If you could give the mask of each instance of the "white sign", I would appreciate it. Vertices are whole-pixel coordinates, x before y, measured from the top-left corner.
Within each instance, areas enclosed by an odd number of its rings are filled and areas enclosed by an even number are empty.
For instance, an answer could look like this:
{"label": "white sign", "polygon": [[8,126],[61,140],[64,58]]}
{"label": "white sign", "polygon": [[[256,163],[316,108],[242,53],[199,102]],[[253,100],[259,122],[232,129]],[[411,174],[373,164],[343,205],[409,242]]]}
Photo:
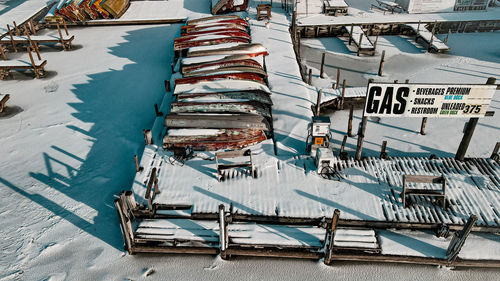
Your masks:
{"label": "white sign", "polygon": [[456,85],[434,84],[401,84],[379,83],[370,83],[368,87],[368,92],[366,98],[364,116],[394,117],[483,117],[487,110],[491,100],[496,90],[497,85]]}

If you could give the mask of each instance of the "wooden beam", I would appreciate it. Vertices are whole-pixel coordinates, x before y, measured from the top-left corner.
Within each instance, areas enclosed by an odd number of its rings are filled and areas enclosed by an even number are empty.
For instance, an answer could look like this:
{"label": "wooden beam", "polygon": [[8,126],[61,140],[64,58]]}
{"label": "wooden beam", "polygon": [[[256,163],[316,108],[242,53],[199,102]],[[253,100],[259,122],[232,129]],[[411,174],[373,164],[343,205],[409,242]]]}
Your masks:
{"label": "wooden beam", "polygon": [[9,35],[10,36],[12,45],[15,52],[17,52],[16,44],[14,39],[13,36],[12,32],[9,25],[7,23],[7,27]]}
{"label": "wooden beam", "polygon": [[139,163],[137,155],[134,155],[134,160],[136,172],[140,172],[140,171],[144,170],[144,168],[140,166],[139,167]]}
{"label": "wooden beam", "polygon": [[337,68],[337,76],[336,85],[336,89],[339,89],[340,78],[341,72],[340,68]]}
{"label": "wooden beam", "polygon": [[[335,209],[332,217],[332,221],[330,227],[327,231],[329,237],[328,242],[328,243],[325,248],[325,255],[324,262],[327,266],[331,263],[333,251],[334,242],[335,232],[338,222],[340,214],[340,211],[337,209]],[[325,243],[327,243],[327,241],[325,238]]]}
{"label": "wooden beam", "polygon": [[321,62],[320,74],[320,78],[324,78],[324,74],[325,58],[326,54],[327,53],[323,52]]}
{"label": "wooden beam", "polygon": [[321,103],[322,89],[320,89],[317,94],[316,110],[315,115],[318,116],[320,115]]}
{"label": "wooden beam", "polygon": [[386,154],[387,141],[384,140],[382,143],[380,157],[380,159],[387,159],[388,157],[387,152]]}
{"label": "wooden beam", "polygon": [[455,232],[453,237],[450,243],[446,253],[448,261],[453,262],[457,257],[467,238],[478,219],[475,215],[471,215],[461,231],[459,232]]}
{"label": "wooden beam", "polygon": [[425,135],[425,131],[427,119],[427,117],[423,117],[422,120],[421,124],[420,133],[421,135]]}
{"label": "wooden beam", "polygon": [[382,76],[383,72],[384,65],[385,59],[385,50],[383,50],[382,53],[380,62],[378,72],[378,76]]}
{"label": "wooden beam", "polygon": [[340,109],[342,110],[344,109],[344,105],[345,93],[346,85],[346,81],[344,78],[343,83],[341,96]]}
{"label": "wooden beam", "polygon": [[37,66],[34,61],[33,57],[31,53],[31,49],[28,47],[27,46],[27,50],[30,60],[31,63],[34,71],[35,72],[35,76],[36,78],[40,78],[38,71]]}
{"label": "wooden beam", "polygon": [[350,110],[349,110],[348,127],[347,135],[350,137],[354,137],[353,132],[352,134],[353,120],[353,115],[354,105],[351,104]]}
{"label": "wooden beam", "polygon": [[63,47],[63,50],[66,51],[66,44],[62,35],[62,33],[59,25],[57,22],[57,28],[61,43]]}

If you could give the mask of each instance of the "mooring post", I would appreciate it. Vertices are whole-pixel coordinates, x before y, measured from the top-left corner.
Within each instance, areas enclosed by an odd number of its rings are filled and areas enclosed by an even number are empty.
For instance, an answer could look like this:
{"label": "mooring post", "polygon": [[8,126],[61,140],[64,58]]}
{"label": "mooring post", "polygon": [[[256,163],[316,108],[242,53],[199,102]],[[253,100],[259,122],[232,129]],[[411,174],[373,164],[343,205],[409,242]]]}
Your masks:
{"label": "mooring post", "polygon": [[156,116],[158,117],[163,116],[163,113],[159,111],[158,105],[156,104],[154,104],[155,112]]}
{"label": "mooring post", "polygon": [[[364,116],[364,109],[363,111],[363,115],[362,119],[361,126],[358,133],[357,147],[356,154],[356,160],[360,160],[361,159],[362,149],[365,133],[366,132],[367,118],[368,117]],[[368,89],[370,85],[370,83],[374,83],[374,79],[369,79],[366,92],[368,93]]]}
{"label": "mooring post", "polygon": [[316,109],[316,116],[319,116],[320,114],[321,97],[322,95],[322,90],[321,88],[318,92],[317,98]]}
{"label": "mooring post", "polygon": [[340,78],[341,72],[340,68],[337,68],[337,76],[336,85],[336,89],[339,89]]}
{"label": "mooring post", "polygon": [[452,239],[446,252],[447,259],[450,263],[454,261],[458,255],[466,240],[471,231],[478,219],[476,215],[471,215],[461,231],[455,232]]}
{"label": "mooring post", "polygon": [[[474,132],[476,126],[479,120],[479,118],[475,117],[471,117],[473,118],[470,118],[465,129],[464,135],[461,141],[455,157],[456,160],[463,161],[467,150]],[[497,79],[493,77],[489,77],[486,83],[487,85],[491,85],[495,84],[496,80]]]}
{"label": "mooring post", "polygon": [[150,129],[145,129],[144,128],[143,133],[145,140],[145,144],[148,145],[153,144],[152,135],[152,133]]}
{"label": "mooring post", "polygon": [[327,53],[323,52],[321,62],[320,74],[320,78],[324,78],[324,74],[325,58],[326,54]]}
{"label": "mooring post", "polygon": [[139,172],[143,170],[144,168],[139,166],[138,158],[137,155],[134,155],[134,160],[136,172]]}
{"label": "mooring post", "polygon": [[346,135],[344,135],[343,139],[339,153],[339,156],[341,160],[346,160],[347,158],[347,153],[343,150],[345,150],[345,146],[347,141],[348,136]]}
{"label": "mooring post", "polygon": [[299,31],[297,34],[296,32],[297,36],[297,53],[299,61],[301,61],[301,36]]}
{"label": "mooring post", "polygon": [[346,87],[346,81],[344,78],[343,83],[341,99],[340,109],[343,110],[344,108],[345,91]]}
{"label": "mooring post", "polygon": [[383,70],[385,59],[385,50],[383,50],[382,53],[380,62],[378,72],[378,76],[382,76]]}
{"label": "mooring post", "polygon": [[422,120],[421,124],[420,133],[421,135],[425,135],[425,130],[427,119],[427,117],[423,117]]}
{"label": "mooring post", "polygon": [[167,93],[171,91],[171,87],[170,82],[169,80],[164,80],[165,85],[165,89]]}
{"label": "mooring post", "polygon": [[358,56],[360,55],[360,51],[363,37],[363,33],[360,34],[359,42],[358,46],[357,55]]}
{"label": "mooring post", "polygon": [[376,39],[374,43],[374,48],[376,51],[376,47],[378,42],[379,34],[377,34]]}
{"label": "mooring post", "polygon": [[430,52],[433,42],[435,34],[436,24],[438,23],[435,23],[432,29],[431,36],[431,37],[428,48],[428,52]]}
{"label": "mooring post", "polygon": [[[332,218],[331,227],[326,231],[330,233],[329,234],[328,244],[326,248],[324,263],[327,265],[331,264],[331,262],[333,250],[336,226],[337,226],[340,214],[340,211],[337,209],[335,209]],[[325,239],[325,243],[327,242]]]}
{"label": "mooring post", "polygon": [[419,20],[417,28],[417,36],[420,30],[420,22],[421,24],[420,20]]}
{"label": "mooring post", "polygon": [[388,156],[386,152],[387,143],[388,142],[384,140],[382,143],[380,157],[380,159],[387,159]]}
{"label": "mooring post", "polygon": [[308,84],[311,85],[312,85],[312,69],[309,69],[308,76]]}
{"label": "mooring post", "polygon": [[448,33],[444,41],[444,44],[447,44],[449,37],[451,33],[451,29],[448,29]]}
{"label": "mooring post", "polygon": [[349,43],[347,44],[351,45],[352,39],[353,27],[352,23],[351,25],[349,37]]}
{"label": "mooring post", "polygon": [[490,158],[496,161],[500,160],[499,159],[500,142],[497,142],[495,146],[491,156]]}
{"label": "mooring post", "polygon": [[353,114],[354,105],[351,104],[350,111],[349,111],[348,128],[347,135],[350,137],[354,137],[354,135],[352,133]]}
{"label": "mooring post", "polygon": [[227,247],[227,240],[226,233],[227,226],[225,218],[225,208],[223,204],[220,204],[219,207],[219,245],[221,257],[222,259],[226,259],[227,257],[226,253]]}

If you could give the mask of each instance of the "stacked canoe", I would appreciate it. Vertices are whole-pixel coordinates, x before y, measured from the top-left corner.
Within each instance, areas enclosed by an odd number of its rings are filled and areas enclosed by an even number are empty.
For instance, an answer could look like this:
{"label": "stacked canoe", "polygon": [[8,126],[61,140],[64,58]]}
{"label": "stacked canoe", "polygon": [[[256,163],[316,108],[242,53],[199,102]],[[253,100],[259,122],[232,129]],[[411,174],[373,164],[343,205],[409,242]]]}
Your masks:
{"label": "stacked canoe", "polygon": [[56,5],[55,4],[45,17],[45,22],[60,22],[63,20],[73,22],[102,19],[113,19],[120,18],[128,8],[130,4],[130,0],[60,0]]}
{"label": "stacked canoe", "polygon": [[171,103],[170,113],[165,117],[166,134],[163,140],[164,148],[170,149],[191,147],[195,150],[237,149],[262,142],[272,135],[271,101],[269,89],[267,85],[267,74],[264,67],[264,57],[268,54],[266,48],[260,44],[252,44],[247,21],[235,15],[210,17],[188,21],[186,25],[181,27],[181,36],[174,40],[174,48],[177,60],[172,81],[175,86],[173,93],[175,100]]}

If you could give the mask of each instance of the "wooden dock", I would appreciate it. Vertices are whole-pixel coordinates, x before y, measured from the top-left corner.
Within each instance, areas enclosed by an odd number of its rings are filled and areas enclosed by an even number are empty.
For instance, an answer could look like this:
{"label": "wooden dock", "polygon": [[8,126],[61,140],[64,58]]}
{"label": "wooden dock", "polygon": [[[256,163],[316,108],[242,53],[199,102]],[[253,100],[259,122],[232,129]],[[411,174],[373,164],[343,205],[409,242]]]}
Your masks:
{"label": "wooden dock", "polygon": [[407,24],[407,26],[411,28],[415,33],[416,35],[416,40],[414,41],[418,41],[418,39],[422,39],[427,45],[429,50],[432,50],[436,52],[446,52],[450,50],[450,48],[443,42],[438,38],[435,36],[434,32],[429,31],[425,26],[420,24]]}

